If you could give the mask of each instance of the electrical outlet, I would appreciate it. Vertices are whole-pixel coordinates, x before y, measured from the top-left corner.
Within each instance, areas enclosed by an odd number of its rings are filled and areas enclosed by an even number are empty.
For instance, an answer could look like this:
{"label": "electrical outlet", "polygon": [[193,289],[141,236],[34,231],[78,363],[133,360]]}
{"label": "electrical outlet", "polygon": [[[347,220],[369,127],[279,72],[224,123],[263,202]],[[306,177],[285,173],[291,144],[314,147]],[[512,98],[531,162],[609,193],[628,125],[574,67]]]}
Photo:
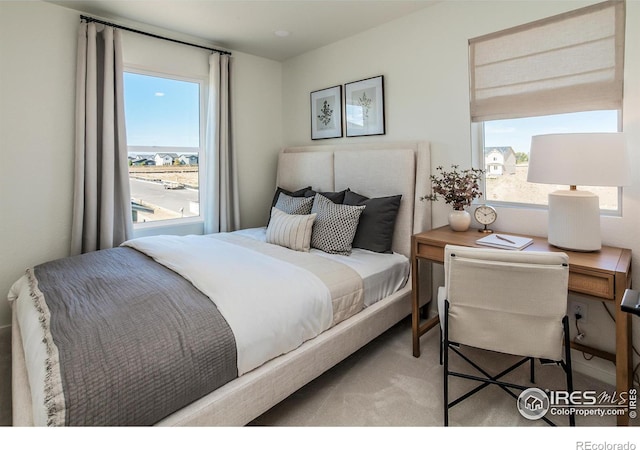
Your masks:
{"label": "electrical outlet", "polygon": [[581,317],[580,321],[583,323],[587,323],[587,306],[584,302],[572,301],[570,303],[570,307],[569,311],[570,315],[570,320],[574,320],[578,313]]}

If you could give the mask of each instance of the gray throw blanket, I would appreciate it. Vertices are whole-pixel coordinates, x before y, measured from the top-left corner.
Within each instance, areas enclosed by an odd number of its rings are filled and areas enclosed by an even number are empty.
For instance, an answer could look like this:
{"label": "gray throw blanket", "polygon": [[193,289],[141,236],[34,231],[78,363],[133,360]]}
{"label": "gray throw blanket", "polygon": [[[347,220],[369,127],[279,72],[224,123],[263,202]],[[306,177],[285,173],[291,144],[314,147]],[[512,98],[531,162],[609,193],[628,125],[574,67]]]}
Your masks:
{"label": "gray throw blanket", "polygon": [[45,385],[49,425],[89,425],[94,426],[117,425],[150,425],[214,390],[237,376],[236,347],[233,333],[213,302],[182,277],[134,249],[121,247],[53,261],[35,267],[31,276],[32,290],[45,332],[48,355]]}

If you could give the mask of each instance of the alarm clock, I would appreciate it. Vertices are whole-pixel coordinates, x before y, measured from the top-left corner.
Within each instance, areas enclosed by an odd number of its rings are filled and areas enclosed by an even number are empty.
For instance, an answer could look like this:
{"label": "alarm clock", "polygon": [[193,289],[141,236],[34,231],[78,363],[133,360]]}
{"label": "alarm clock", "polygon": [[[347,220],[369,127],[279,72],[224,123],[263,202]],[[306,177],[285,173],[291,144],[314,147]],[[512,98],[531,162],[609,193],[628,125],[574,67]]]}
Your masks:
{"label": "alarm clock", "polygon": [[484,228],[477,230],[480,232],[487,233],[491,233],[494,231],[486,227],[495,222],[497,218],[497,213],[496,209],[488,205],[479,205],[474,212],[474,217],[476,221],[480,224],[484,226]]}

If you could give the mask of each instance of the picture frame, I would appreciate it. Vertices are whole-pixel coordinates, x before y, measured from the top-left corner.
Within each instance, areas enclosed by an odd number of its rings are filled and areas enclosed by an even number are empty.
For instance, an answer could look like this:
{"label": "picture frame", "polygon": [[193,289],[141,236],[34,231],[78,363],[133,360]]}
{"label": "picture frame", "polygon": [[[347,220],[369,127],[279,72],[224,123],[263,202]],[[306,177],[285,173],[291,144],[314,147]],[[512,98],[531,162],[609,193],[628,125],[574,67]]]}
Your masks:
{"label": "picture frame", "polygon": [[311,140],[334,138],[343,137],[342,103],[342,86],[338,85],[320,90],[311,92],[310,96],[311,106]]}
{"label": "picture frame", "polygon": [[346,137],[377,135],[385,135],[384,93],[384,77],[381,75],[374,77],[365,79],[345,84],[345,99]]}

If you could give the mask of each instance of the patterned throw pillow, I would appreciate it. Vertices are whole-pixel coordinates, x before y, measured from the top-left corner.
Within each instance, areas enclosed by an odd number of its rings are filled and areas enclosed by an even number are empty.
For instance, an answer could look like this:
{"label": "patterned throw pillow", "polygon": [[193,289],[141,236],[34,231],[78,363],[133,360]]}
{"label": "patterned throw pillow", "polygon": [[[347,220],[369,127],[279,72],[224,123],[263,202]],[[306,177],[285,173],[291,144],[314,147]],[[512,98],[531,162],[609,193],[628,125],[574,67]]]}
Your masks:
{"label": "patterned throw pillow", "polygon": [[352,244],[358,225],[360,216],[365,208],[365,206],[355,206],[334,204],[333,202],[320,194],[316,194],[311,212],[317,214],[313,227],[311,242],[312,247],[319,249],[328,253],[347,255],[351,254]]}
{"label": "patterned throw pillow", "polygon": [[288,214],[301,215],[305,215],[310,214],[314,200],[313,198],[301,197],[296,197],[290,196],[284,193],[280,193],[277,201],[274,207]]}
{"label": "patterned throw pillow", "polygon": [[274,207],[271,212],[271,219],[266,231],[266,239],[268,243],[283,246],[298,251],[309,252],[314,219],[316,218],[316,214],[302,215],[291,215],[281,211]]}

